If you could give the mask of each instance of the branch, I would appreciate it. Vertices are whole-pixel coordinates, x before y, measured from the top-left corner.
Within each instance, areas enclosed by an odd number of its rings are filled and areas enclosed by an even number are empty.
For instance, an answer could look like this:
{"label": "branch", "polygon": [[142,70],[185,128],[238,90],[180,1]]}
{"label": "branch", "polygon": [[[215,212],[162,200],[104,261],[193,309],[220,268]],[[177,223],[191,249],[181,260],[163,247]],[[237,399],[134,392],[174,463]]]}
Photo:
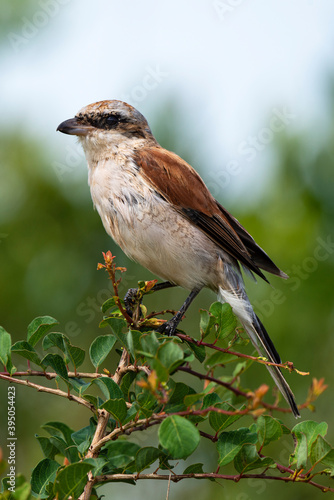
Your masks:
{"label": "branch", "polygon": [[17,379],[11,376],[0,373],[0,378],[7,381],[12,383],[24,385],[35,389],[40,392],[44,392],[56,395],[71,400],[69,401],[74,401],[86,407],[90,410],[95,413],[95,409],[94,406],[82,398],[71,394],[69,392],[65,392],[59,389],[54,389],[42,386],[31,382],[27,380],[23,380]]}
{"label": "branch", "polygon": [[[159,424],[163,420],[171,415],[186,416],[200,416],[212,411],[213,412],[220,413],[226,415],[243,415],[248,413],[250,409],[232,411],[214,407],[210,405],[208,408],[201,410],[197,410],[191,409],[183,411],[177,412],[154,414],[152,416],[145,419],[140,419],[134,422],[130,422],[114,430],[102,438],[100,441],[96,442],[95,446],[90,448],[93,453],[97,454],[100,449],[109,441],[116,440],[121,434],[130,435],[132,432],[145,430],[151,426]],[[216,440],[215,436],[210,436],[209,434],[203,433],[204,436],[214,441]]]}
{"label": "branch", "polygon": [[94,481],[97,483],[112,481],[128,480],[132,480],[136,481],[141,479],[170,480],[176,483],[184,479],[219,479],[230,480],[238,483],[240,479],[246,479],[255,478],[281,481],[288,482],[300,482],[307,483],[319,489],[323,492],[334,492],[334,488],[326,487],[308,479],[307,477],[302,476],[298,476],[298,478],[292,477],[272,476],[268,476],[263,473],[259,474],[226,475],[215,473],[207,473],[175,474],[162,474],[153,473],[149,474],[121,474],[103,475],[95,477]]}
{"label": "branch", "polygon": [[124,272],[127,269],[123,267],[117,267],[113,262],[115,258],[110,251],[106,252],[107,253],[102,252],[104,259],[105,264],[98,264],[97,270],[104,268],[108,272],[109,278],[112,282],[114,292],[115,302],[119,310],[127,322],[129,326],[134,325],[134,320],[123,307],[122,303],[120,299],[118,291],[118,286],[121,280],[116,280],[116,271]]}
{"label": "branch", "polygon": [[[44,377],[47,379],[55,379],[58,375],[54,372],[47,372],[35,370],[28,370],[26,371],[15,372],[12,376],[18,377],[35,376],[39,376]],[[68,372],[68,378],[88,378],[95,379],[104,377],[107,378],[114,378],[109,375],[103,373],[87,372]],[[149,375],[150,371],[147,366],[139,366],[130,365],[122,367],[122,375],[128,372],[137,372],[142,371]],[[4,375],[8,376],[8,372],[0,372],[0,375]]]}
{"label": "branch", "polygon": [[[249,400],[254,400],[255,395],[252,391],[247,393],[239,389],[235,388],[229,383],[224,382],[214,377],[207,375],[202,374],[191,369],[192,368],[180,366],[174,371],[182,371],[190,374],[202,380],[208,380],[213,382],[226,388],[232,392],[234,392],[237,396],[241,396]],[[291,408],[282,408],[276,405],[272,405],[261,400],[257,402],[257,406],[260,403],[263,407],[269,410],[274,410],[285,413],[291,413]],[[306,400],[306,402],[298,406],[299,409],[306,408],[309,404]],[[252,409],[248,407],[248,410],[244,412],[247,413]],[[235,414],[239,414],[236,410]],[[234,414],[232,411],[231,414]]]}
{"label": "branch", "polygon": [[[84,458],[97,458],[99,450],[98,444],[102,441],[105,434],[110,415],[106,410],[98,410],[98,422],[96,430],[92,441],[89,450]],[[117,368],[114,375],[111,377],[118,386],[127,370],[125,369],[129,367],[129,356],[128,352],[124,349]],[[91,471],[88,474],[88,480],[85,486],[84,491],[78,500],[89,500],[91,496],[92,490],[95,483],[95,480]]]}
{"label": "branch", "polygon": [[238,396],[241,396],[247,399],[251,399],[251,394],[245,392],[233,387],[231,384],[221,381],[221,380],[211,376],[202,374],[191,369],[191,368],[180,366],[174,371],[182,371],[190,374],[202,380],[207,380],[215,382],[218,385],[220,385],[233,392]]}
{"label": "branch", "polygon": [[303,372],[294,368],[293,363],[288,361],[284,363],[274,363],[260,357],[254,356],[249,355],[233,351],[228,348],[223,348],[219,347],[214,344],[208,343],[201,341],[199,341],[185,334],[177,333],[177,335],[180,339],[197,344],[199,346],[203,346],[229,354],[234,355],[240,358],[243,358],[258,362],[259,363],[272,366],[276,366],[284,369],[288,369],[290,372],[295,371],[301,375],[309,375],[309,372]]}

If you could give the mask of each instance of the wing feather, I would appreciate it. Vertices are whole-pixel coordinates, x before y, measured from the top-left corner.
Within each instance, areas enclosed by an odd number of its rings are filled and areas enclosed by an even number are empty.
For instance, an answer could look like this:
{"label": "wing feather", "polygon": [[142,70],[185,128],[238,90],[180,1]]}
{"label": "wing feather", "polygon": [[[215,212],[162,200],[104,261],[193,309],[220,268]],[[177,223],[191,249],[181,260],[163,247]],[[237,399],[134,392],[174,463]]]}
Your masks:
{"label": "wing feather", "polygon": [[191,166],[174,153],[167,151],[161,147],[157,146],[137,150],[134,156],[134,160],[143,175],[154,187],[161,196],[173,205],[176,210],[201,230],[220,247],[266,281],[268,281],[260,269],[283,277],[287,277],[272,261],[264,251],[259,247],[251,236],[231,214],[214,199],[201,178]]}

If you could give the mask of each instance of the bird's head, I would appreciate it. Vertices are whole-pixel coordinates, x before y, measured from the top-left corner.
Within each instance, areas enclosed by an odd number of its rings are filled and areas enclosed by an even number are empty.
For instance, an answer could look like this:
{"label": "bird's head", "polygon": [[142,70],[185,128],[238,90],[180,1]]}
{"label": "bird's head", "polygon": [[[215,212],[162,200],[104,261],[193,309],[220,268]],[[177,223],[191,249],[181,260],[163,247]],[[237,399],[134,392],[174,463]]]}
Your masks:
{"label": "bird's head", "polygon": [[148,124],[145,118],[140,112],[130,105],[124,102],[116,100],[107,100],[94,103],[86,106],[79,111],[74,117],[63,122],[57,127],[57,131],[67,134],[78,136],[86,152],[92,149],[108,147],[122,143],[140,142],[149,140],[150,142],[154,140]]}

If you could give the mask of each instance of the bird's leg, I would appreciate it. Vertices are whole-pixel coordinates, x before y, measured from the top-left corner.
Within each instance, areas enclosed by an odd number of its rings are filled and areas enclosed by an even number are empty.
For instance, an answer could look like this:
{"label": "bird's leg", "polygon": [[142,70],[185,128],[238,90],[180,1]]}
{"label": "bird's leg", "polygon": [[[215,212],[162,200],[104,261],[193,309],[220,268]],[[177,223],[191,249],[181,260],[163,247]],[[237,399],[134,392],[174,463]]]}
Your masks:
{"label": "bird's leg", "polygon": [[[133,312],[135,307],[138,303],[140,304],[142,300],[142,297],[140,297],[139,289],[137,288],[130,288],[127,292],[124,298],[124,302],[125,304],[127,313],[132,317]],[[160,283],[157,283],[152,289],[152,291],[157,291],[176,286],[176,285],[168,281]]]}
{"label": "bird's leg", "polygon": [[175,316],[168,321],[162,324],[157,330],[160,333],[170,336],[175,335],[176,330],[178,325],[181,321],[186,311],[192,302],[198,294],[202,288],[197,288],[193,289]]}

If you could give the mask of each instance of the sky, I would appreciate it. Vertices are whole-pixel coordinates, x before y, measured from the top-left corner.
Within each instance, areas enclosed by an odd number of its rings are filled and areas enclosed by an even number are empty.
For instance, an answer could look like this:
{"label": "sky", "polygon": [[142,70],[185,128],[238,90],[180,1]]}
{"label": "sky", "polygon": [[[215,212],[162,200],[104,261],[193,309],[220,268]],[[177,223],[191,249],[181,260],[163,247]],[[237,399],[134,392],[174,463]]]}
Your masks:
{"label": "sky", "polygon": [[320,133],[325,113],[326,82],[333,69],[334,3],[330,0],[197,0],[171,0],[167,3],[150,0],[134,1],[39,0],[31,11],[24,14],[6,33],[0,54],[0,89],[2,100],[0,126],[17,126],[51,144],[57,152],[53,154],[59,162],[64,155],[64,137],[54,131],[59,122],[73,116],[83,105],[103,99],[122,99],[137,107],[149,119],[156,118],[169,98],[176,97],[185,141],[190,141],[206,171],[205,179],[214,189],[215,177],[223,168],[240,184],[250,181],[256,173],[264,175],[270,161],[268,145],[281,133],[290,134],[317,126]]}

